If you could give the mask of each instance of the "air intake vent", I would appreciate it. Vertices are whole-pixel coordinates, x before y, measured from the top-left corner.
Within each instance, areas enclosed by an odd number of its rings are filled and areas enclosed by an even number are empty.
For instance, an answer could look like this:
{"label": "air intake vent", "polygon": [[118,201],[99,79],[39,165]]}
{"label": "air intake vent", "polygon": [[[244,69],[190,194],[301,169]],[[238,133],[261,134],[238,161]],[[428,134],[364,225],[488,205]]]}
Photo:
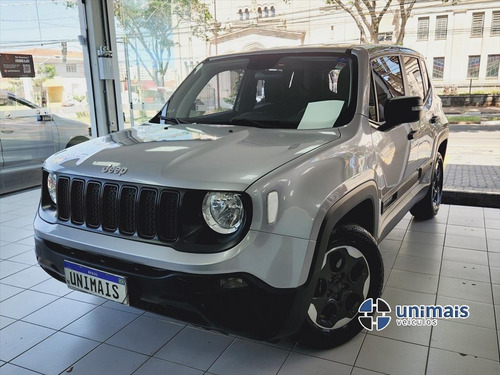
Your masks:
{"label": "air intake vent", "polygon": [[133,187],[123,187],[122,189],[120,201],[120,233],[131,235],[135,233],[136,225],[135,221],[136,217],[136,199],[137,189]]}
{"label": "air intake vent", "polygon": [[63,177],[58,177],[57,188],[58,216],[60,220],[64,221],[68,221],[70,217],[70,198],[69,194],[70,190],[70,182],[69,178]]}

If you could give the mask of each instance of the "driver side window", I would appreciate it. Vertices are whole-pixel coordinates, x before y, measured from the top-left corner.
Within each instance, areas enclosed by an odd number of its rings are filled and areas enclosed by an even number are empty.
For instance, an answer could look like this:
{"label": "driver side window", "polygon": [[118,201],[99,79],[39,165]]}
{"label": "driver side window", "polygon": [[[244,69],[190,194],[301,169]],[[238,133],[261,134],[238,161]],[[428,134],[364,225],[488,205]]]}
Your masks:
{"label": "driver side window", "polygon": [[379,122],[385,122],[384,109],[385,102],[390,98],[404,95],[404,88],[400,62],[398,56],[383,56],[373,59],[371,62],[373,82],[371,87],[370,100],[370,107],[369,111],[371,120]]}

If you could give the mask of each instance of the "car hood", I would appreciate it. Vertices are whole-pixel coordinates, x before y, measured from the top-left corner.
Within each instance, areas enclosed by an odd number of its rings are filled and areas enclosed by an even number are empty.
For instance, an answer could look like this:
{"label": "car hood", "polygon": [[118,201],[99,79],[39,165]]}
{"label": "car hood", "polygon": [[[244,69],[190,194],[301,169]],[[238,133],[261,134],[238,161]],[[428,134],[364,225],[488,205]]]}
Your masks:
{"label": "car hood", "polygon": [[[262,129],[238,126],[206,125],[197,124],[168,126],[148,123],[140,126],[88,141],[55,154],[46,160],[45,167],[48,171],[60,172],[102,179],[109,179],[139,183],[193,189],[212,189],[242,191],[264,175],[290,161],[340,137],[338,129],[307,130]],[[105,168],[112,165],[111,172]]]}

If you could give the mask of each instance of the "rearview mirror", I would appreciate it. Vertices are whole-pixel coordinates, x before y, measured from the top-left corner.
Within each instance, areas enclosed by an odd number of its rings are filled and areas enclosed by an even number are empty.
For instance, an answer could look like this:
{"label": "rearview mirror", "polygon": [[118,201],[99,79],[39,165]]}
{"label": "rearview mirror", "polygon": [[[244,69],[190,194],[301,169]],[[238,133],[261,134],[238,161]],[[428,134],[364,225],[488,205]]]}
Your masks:
{"label": "rearview mirror", "polygon": [[381,126],[381,130],[386,130],[403,123],[415,122],[420,120],[423,106],[422,98],[415,96],[405,96],[401,97],[394,97],[387,100],[384,106],[385,124]]}

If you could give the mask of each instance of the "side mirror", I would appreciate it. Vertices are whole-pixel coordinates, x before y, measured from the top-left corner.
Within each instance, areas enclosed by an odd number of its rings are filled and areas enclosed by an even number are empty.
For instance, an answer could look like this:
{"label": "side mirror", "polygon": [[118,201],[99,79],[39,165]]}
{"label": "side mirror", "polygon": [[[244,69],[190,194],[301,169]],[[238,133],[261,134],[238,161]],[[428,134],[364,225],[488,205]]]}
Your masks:
{"label": "side mirror", "polygon": [[46,122],[53,121],[53,119],[51,115],[47,114],[38,114],[37,117],[37,121],[41,121]]}
{"label": "side mirror", "polygon": [[421,97],[415,96],[405,96],[401,97],[394,97],[387,100],[384,106],[385,124],[381,126],[382,130],[386,130],[391,128],[400,124],[419,121],[421,117],[423,105],[423,101]]}

